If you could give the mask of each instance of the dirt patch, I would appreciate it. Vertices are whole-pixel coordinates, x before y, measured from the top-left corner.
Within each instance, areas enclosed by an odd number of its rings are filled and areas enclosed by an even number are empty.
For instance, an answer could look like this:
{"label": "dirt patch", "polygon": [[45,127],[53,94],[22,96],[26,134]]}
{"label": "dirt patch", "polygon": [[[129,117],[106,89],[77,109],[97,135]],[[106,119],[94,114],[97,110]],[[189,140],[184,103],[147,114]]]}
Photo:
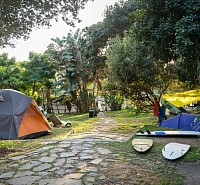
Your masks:
{"label": "dirt patch", "polygon": [[200,146],[200,138],[198,137],[154,137],[150,139],[153,139],[154,142],[157,142],[162,144],[166,144],[171,142],[175,142],[184,144],[188,144],[192,146]]}
{"label": "dirt patch", "polygon": [[177,166],[177,168],[179,171],[185,178],[183,185],[199,185],[200,183],[200,175],[199,177],[200,169],[200,162],[196,163],[184,163]]}
{"label": "dirt patch", "polygon": [[99,185],[105,185],[103,184],[110,185],[116,184],[114,185],[118,185],[143,184],[155,184],[159,178],[153,174],[152,175],[151,166],[143,165],[133,164],[125,162],[124,162],[117,161],[110,164],[109,163],[109,167],[103,168],[102,168],[100,172],[101,177],[100,179],[102,180],[95,182]]}
{"label": "dirt patch", "polygon": [[0,157],[5,157],[7,155],[17,152],[21,151],[20,150],[10,149],[4,148],[0,148]]}

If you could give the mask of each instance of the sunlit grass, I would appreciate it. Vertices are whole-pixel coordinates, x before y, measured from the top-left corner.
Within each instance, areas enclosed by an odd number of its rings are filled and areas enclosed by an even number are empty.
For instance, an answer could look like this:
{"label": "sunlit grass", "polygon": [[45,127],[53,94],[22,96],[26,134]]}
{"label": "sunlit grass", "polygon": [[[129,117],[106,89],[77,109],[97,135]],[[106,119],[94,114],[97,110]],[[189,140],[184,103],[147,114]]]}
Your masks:
{"label": "sunlit grass", "polygon": [[88,113],[80,114],[70,113],[72,114],[62,114],[58,115],[60,119],[66,121],[70,121],[72,125],[73,132],[76,133],[84,132],[89,131],[96,126],[96,122],[100,120],[100,118],[95,116],[96,117],[91,117],[90,119]]}
{"label": "sunlit grass", "polygon": [[69,133],[74,132],[72,133],[77,133],[89,131],[93,128],[95,127],[97,121],[99,121],[99,117],[95,117],[89,118],[88,114],[86,113],[79,114],[79,113],[70,113],[66,114],[57,114],[57,115],[61,121],[70,122],[72,126],[70,127],[62,127],[60,128],[52,127],[52,133],[49,135],[44,136],[38,139],[63,139],[67,138]]}
{"label": "sunlit grass", "polygon": [[131,109],[124,109],[126,110],[114,111],[108,111],[104,112],[104,114],[113,118],[117,123],[116,127],[112,129],[114,130],[113,131],[121,133],[132,133],[138,129],[142,128],[144,125],[148,125],[153,126],[157,125],[157,117],[155,117],[150,113],[135,114],[135,112]]}
{"label": "sunlit grass", "polygon": [[[7,151],[8,153],[9,154],[5,156],[10,156],[22,153],[25,151],[27,152],[40,147],[43,146],[39,141],[31,140],[33,141],[29,140],[4,140],[0,141],[0,150],[5,151],[3,152]],[[3,154],[0,155],[1,157]]]}
{"label": "sunlit grass", "polygon": [[0,141],[0,147],[3,147],[8,149],[12,149],[21,148],[22,146],[25,147],[29,147],[33,145],[38,145],[38,142],[33,140],[34,141],[27,140],[29,141],[25,141],[19,140],[20,141],[16,140],[11,140],[13,141],[9,140],[2,140],[4,141]]}
{"label": "sunlit grass", "polygon": [[69,128],[64,127],[60,128],[52,127],[52,133],[49,134],[41,137],[36,138],[39,139],[43,139],[41,140],[46,139],[63,139],[67,138],[68,135],[72,128],[71,127]]}

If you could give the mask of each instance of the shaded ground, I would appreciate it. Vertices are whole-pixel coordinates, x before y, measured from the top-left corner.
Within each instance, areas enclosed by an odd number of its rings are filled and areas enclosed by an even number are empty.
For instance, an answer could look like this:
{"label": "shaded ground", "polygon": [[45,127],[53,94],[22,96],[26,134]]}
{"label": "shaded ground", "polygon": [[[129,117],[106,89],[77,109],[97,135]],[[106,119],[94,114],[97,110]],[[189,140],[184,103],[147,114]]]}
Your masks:
{"label": "shaded ground", "polygon": [[[150,166],[143,165],[133,164],[126,162],[116,161],[118,162],[113,162],[108,168],[102,169],[101,170],[101,174],[104,174],[106,178],[100,181],[97,181],[97,184],[100,185],[115,185],[119,184],[122,185],[134,184],[138,185],[142,184],[146,184],[150,185],[151,184],[155,184],[159,182],[157,180],[160,178],[158,177],[152,173]],[[108,178],[111,177],[113,178]]]}
{"label": "shaded ground", "polygon": [[179,143],[188,144],[192,146],[200,146],[200,139],[197,137],[155,137],[151,139],[155,140],[154,141],[159,143],[166,144],[171,142],[175,142]]}
{"label": "shaded ground", "polygon": [[198,163],[184,163],[177,166],[177,168],[186,179],[185,178],[184,185],[199,185],[200,183],[200,162],[196,162]]}

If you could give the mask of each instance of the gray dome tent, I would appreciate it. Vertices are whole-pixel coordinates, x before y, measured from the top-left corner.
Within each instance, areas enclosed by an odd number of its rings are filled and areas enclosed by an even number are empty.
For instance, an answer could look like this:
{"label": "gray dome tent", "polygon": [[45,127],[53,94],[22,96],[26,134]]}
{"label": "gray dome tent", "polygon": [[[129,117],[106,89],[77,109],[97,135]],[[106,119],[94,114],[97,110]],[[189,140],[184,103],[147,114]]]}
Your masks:
{"label": "gray dome tent", "polygon": [[51,132],[51,128],[48,123],[47,119],[45,117],[39,109],[37,104],[34,99],[23,94],[17,91],[9,89],[2,89],[4,90],[0,90],[0,139],[16,139],[35,138],[35,137],[50,133]]}

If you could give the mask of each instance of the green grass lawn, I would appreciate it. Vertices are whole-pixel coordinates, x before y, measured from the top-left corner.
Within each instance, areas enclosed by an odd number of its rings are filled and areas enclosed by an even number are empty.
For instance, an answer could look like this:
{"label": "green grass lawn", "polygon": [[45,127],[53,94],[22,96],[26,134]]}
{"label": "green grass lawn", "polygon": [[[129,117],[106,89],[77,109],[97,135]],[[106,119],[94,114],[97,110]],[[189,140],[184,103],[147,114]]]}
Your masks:
{"label": "green grass lawn", "polygon": [[114,111],[107,111],[103,113],[108,116],[113,117],[113,119],[117,121],[117,127],[113,129],[115,131],[121,133],[132,133],[138,129],[143,128],[145,124],[145,126],[156,127],[158,121],[157,118],[152,115],[152,113],[148,113],[136,114],[135,113],[132,109],[124,109],[126,110]]}
{"label": "green grass lawn", "polygon": [[72,113],[68,114],[62,114],[58,115],[60,119],[66,121],[70,121],[72,124],[72,128],[74,133],[78,133],[88,131],[95,127],[96,126],[96,122],[100,120],[100,118],[96,116],[94,117],[89,118],[89,117],[88,113],[84,113],[80,114],[76,113]]}
{"label": "green grass lawn", "polygon": [[[175,161],[168,161],[164,159],[161,152],[164,145],[164,143],[154,142],[153,147],[147,152],[143,154],[137,153],[133,148],[131,143],[133,138],[138,137],[134,135],[128,141],[121,143],[116,142],[106,143],[108,144],[97,143],[97,145],[102,145],[102,147],[107,147],[115,153],[120,153],[120,160],[125,161],[134,165],[146,165],[147,162],[152,169],[153,177],[158,178],[160,183],[158,184],[171,184],[182,185],[182,179],[181,175],[177,173],[176,166],[181,163],[200,161],[200,150],[199,146],[192,146],[188,153],[183,157]],[[72,123],[72,127],[64,128],[52,128],[52,134],[41,137],[36,140],[10,141],[0,141],[0,153],[4,149],[11,152],[2,157],[4,158],[11,155],[15,155],[24,152],[30,151],[42,146],[39,140],[44,141],[44,139],[59,139],[66,138],[66,136],[72,129],[74,133],[79,133],[85,131],[90,131],[97,124],[95,123],[101,119],[98,117],[89,118],[88,114],[74,114],[60,114],[56,115],[62,120],[65,121],[69,121]],[[160,130],[171,130],[166,128],[160,127],[157,126],[157,117],[154,117],[152,113],[135,114],[131,109],[129,109],[118,111],[107,111],[103,113],[117,122],[116,127],[112,129],[115,132],[130,134],[131,135],[135,132],[139,130],[143,130],[147,129],[151,131]],[[156,178],[154,182],[157,182]],[[198,138],[194,138],[198,140]]]}
{"label": "green grass lawn", "polygon": [[[10,150],[14,148],[18,150],[18,149],[23,148],[27,149],[37,147],[39,146],[39,141],[46,139],[61,139],[66,138],[67,135],[72,129],[74,133],[78,133],[90,130],[95,127],[97,121],[101,120],[99,117],[95,117],[89,118],[88,113],[80,114],[71,113],[69,114],[60,114],[56,115],[62,120],[65,121],[69,121],[72,123],[72,127],[68,127],[58,128],[52,127],[52,134],[37,138],[37,141],[33,139],[33,142],[27,141],[0,141],[0,148],[6,148]],[[147,129],[151,131],[160,130],[171,130],[161,127],[157,127],[157,117],[154,117],[152,113],[135,114],[132,109],[124,109],[126,110],[114,111],[107,111],[103,113],[112,118],[117,122],[117,126],[112,130],[115,132],[132,134],[140,129],[143,130]],[[183,160],[190,161],[194,161],[200,159],[200,148],[193,146],[188,155]],[[126,148],[121,149],[126,153],[128,153],[128,149],[131,145],[131,140],[119,145]],[[158,143],[155,147],[155,151],[158,149],[159,152],[163,145]],[[128,146],[128,148],[125,147]]]}
{"label": "green grass lawn", "polygon": [[[151,131],[162,130],[177,130],[163,127],[158,127],[157,124],[158,122],[157,117],[153,116],[153,114],[151,113],[145,114],[145,113],[137,115],[130,109],[124,109],[126,110],[114,111],[107,111],[103,113],[107,115],[108,116],[110,116],[117,121],[117,126],[114,130],[121,133],[132,133],[141,130],[145,131],[147,129]],[[191,146],[191,148],[187,155],[177,161],[184,162],[191,162],[200,160],[200,150],[199,146]],[[116,147],[118,150],[121,146],[122,148],[119,150],[127,151],[125,155],[129,153],[130,149],[132,151],[131,144],[132,139],[137,137],[138,136],[133,136],[130,140],[124,143],[119,146],[116,143]],[[164,144],[157,143],[155,144],[154,142],[154,147],[155,155],[160,155],[161,150],[164,146]],[[200,143],[200,138],[193,138],[194,140],[198,140]]]}
{"label": "green grass lawn", "polygon": [[53,125],[50,121],[50,125],[52,126],[52,133],[48,135],[38,138],[39,139],[62,139],[66,138],[68,134],[72,131],[74,132],[72,133],[77,133],[89,131],[91,129],[95,127],[96,123],[99,119],[99,117],[95,117],[89,118],[88,113],[84,113],[80,114],[76,113],[71,113],[69,114],[57,114],[57,115],[61,121],[71,122],[72,126],[70,127],[63,127],[59,128],[53,127]]}
{"label": "green grass lawn", "polygon": [[20,141],[16,140],[1,140],[0,143],[0,159],[4,157],[6,157],[19,154],[30,151],[32,150],[40,147],[43,146],[39,141],[31,140],[33,141],[27,140],[29,141],[23,140],[24,141],[18,140]]}

